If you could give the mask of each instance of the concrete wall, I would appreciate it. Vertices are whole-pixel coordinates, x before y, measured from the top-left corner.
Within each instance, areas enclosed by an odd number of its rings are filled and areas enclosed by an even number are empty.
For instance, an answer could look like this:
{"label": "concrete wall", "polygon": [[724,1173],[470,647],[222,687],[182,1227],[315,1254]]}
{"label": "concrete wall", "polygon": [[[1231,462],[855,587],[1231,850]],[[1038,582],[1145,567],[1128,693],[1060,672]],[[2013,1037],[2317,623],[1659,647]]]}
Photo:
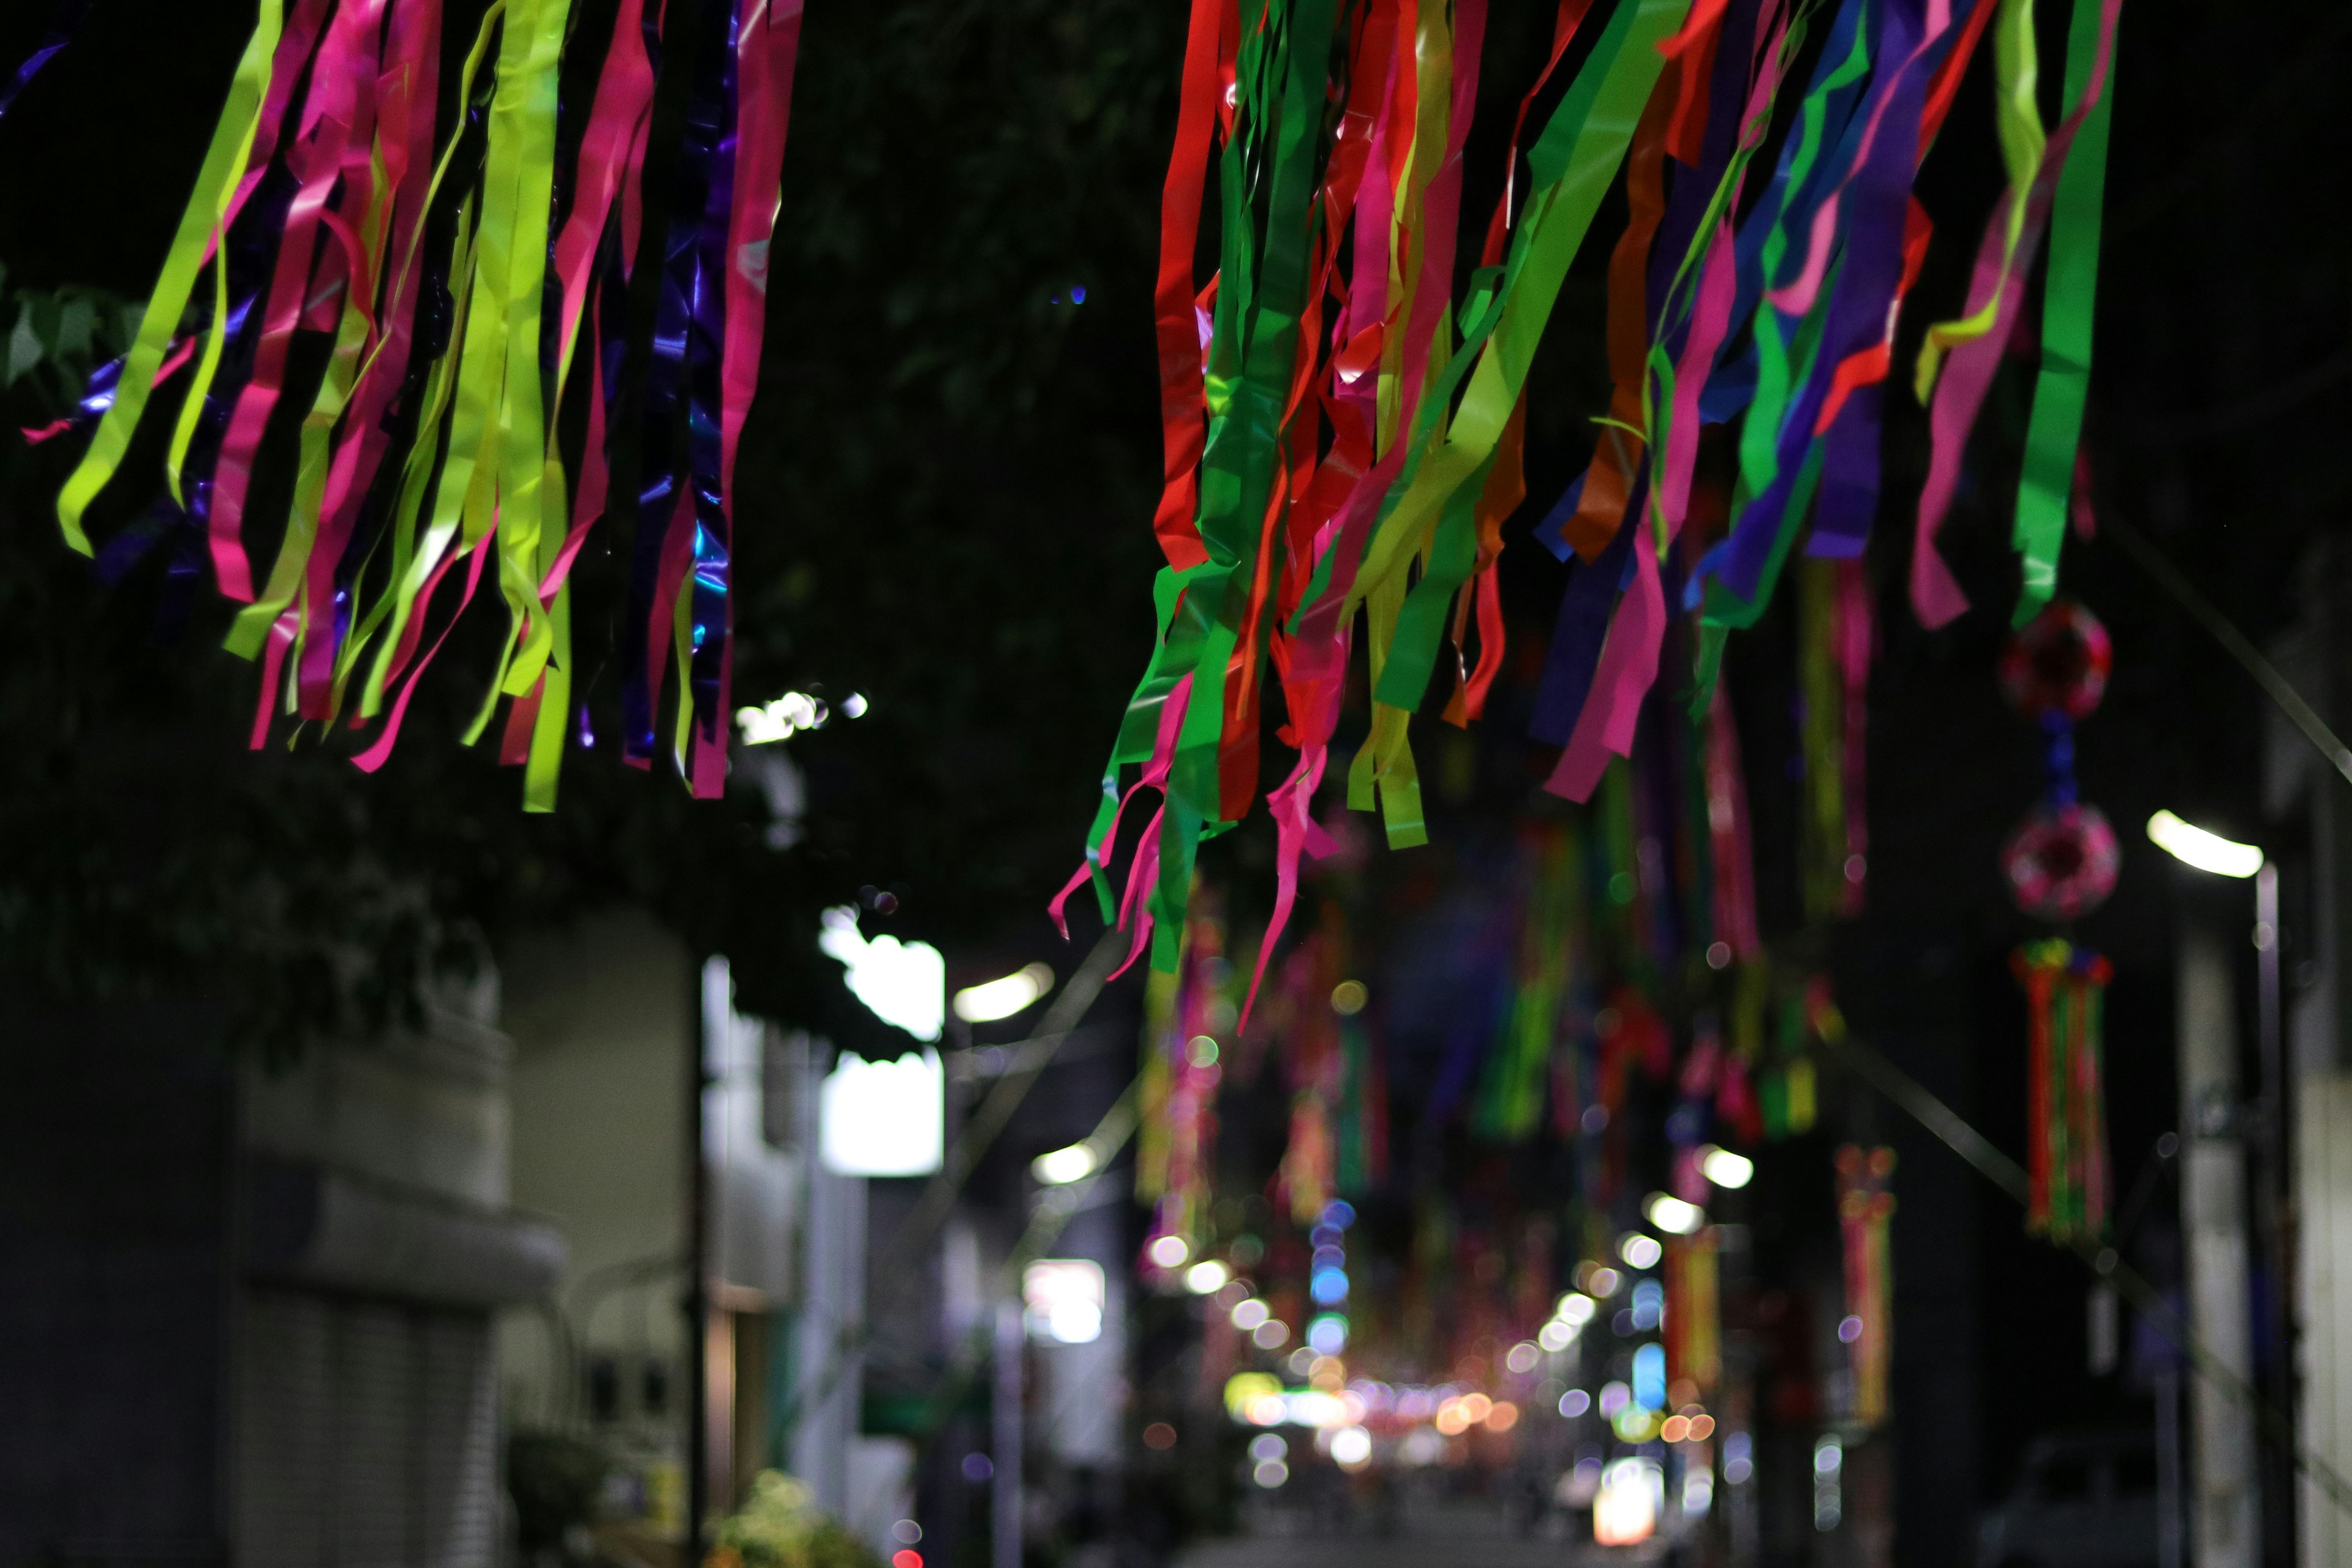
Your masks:
{"label": "concrete wall", "polygon": [[[516,1047],[510,1087],[513,1200],[554,1223],[568,1243],[568,1262],[556,1288],[583,1352],[624,1357],[625,1407],[643,1395],[642,1358],[656,1355],[668,1363],[668,1407],[683,1409],[684,1324],[677,1305],[683,1289],[688,1078],[698,1001],[695,968],[684,945],[641,913],[612,911],[515,944],[503,960],[506,1028]],[[549,1419],[561,1397],[544,1325],[509,1320],[509,1409],[525,1418]]]}

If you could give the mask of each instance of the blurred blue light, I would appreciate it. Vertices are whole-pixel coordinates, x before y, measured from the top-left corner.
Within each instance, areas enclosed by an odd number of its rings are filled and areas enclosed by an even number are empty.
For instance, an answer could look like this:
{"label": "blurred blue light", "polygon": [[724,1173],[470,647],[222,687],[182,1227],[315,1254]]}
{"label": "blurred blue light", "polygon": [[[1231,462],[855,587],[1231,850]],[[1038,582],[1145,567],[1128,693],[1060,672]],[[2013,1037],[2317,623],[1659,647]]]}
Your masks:
{"label": "blurred blue light", "polygon": [[1632,1386],[1633,1398],[1646,1409],[1664,1410],[1666,1403],[1666,1359],[1664,1346],[1651,1342],[1640,1347],[1633,1355]]}
{"label": "blurred blue light", "polygon": [[1329,1306],[1346,1300],[1349,1291],[1348,1276],[1339,1268],[1324,1268],[1315,1271],[1310,1283],[1310,1294],[1318,1304]]}

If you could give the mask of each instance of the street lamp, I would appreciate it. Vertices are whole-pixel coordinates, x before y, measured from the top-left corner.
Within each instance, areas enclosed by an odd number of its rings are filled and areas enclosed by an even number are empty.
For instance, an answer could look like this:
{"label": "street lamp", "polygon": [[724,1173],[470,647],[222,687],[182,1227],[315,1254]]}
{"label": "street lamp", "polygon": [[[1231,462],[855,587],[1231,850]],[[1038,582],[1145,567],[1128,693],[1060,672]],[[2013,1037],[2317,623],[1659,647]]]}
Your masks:
{"label": "street lamp", "polygon": [[[2224,1233],[2209,1265],[2221,1276],[2200,1281],[2199,1231],[2243,1231],[2236,1198],[2242,1155],[2229,1146],[2235,1076],[2228,1061],[2227,964],[2219,949],[2201,942],[2183,953],[2181,968],[2183,1118],[2182,1218],[2189,1236],[2192,1319],[2210,1346],[2220,1342],[2226,1363],[2245,1374],[2254,1372],[2245,1313],[2242,1250],[2228,1264],[2231,1238]],[[2258,953],[2258,1039],[2262,1079],[2259,1125],[2252,1129],[2263,1176],[2255,1214],[2273,1288],[2266,1293],[2266,1336],[2273,1344],[2287,1344],[2289,1287],[2283,1223],[2287,1156],[2281,1009],[2278,870],[2257,846],[2237,843],[2189,823],[2168,811],[2158,811],[2147,823],[2149,839],[2188,866],[2210,874],[2255,881],[2255,920],[2252,936]],[[2260,1513],[2251,1479],[2233,1475],[2221,1487],[2239,1493],[2242,1521],[2229,1529],[2250,1539]],[[2189,1555],[2204,1562],[2220,1514],[2208,1509],[2192,1522],[2201,1549]],[[2293,1383],[2273,1370],[2267,1391],[2283,1409],[2293,1405]],[[2217,1459],[2199,1450],[2200,1491],[2212,1489],[2202,1469]],[[2250,1425],[2239,1421],[2240,1436],[2251,1438]]]}
{"label": "street lamp", "polygon": [[2255,875],[2265,868],[2265,857],[2259,847],[2237,843],[2189,823],[2168,810],[2158,810],[2147,822],[2147,835],[2154,843],[2191,868],[2238,879]]}

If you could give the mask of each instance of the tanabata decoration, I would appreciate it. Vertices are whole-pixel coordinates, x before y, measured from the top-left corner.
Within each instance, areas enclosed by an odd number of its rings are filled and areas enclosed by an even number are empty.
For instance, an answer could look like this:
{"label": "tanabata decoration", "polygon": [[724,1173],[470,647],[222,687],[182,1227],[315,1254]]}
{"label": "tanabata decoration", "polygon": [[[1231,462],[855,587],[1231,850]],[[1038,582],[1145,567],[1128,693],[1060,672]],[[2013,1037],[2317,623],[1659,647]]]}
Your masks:
{"label": "tanabata decoration", "polygon": [[[276,710],[305,725],[375,727],[357,765],[382,767],[421,679],[488,578],[509,624],[466,740],[478,740],[506,702],[499,757],[523,768],[526,809],[551,810],[576,709],[569,575],[593,526],[607,510],[635,521],[620,665],[623,760],[650,766],[670,666],[677,672],[670,750],[697,797],[722,790],[728,742],[735,456],[756,383],[802,0],[620,0],[590,99],[563,102],[558,82],[566,50],[580,47],[572,0],[493,0],[452,82],[443,80],[443,0],[263,0],[131,350],[94,374],[74,419],[37,437],[88,431],[88,446],[58,500],[66,542],[89,553],[84,519],[117,477],[152,402],[172,410],[159,515],[175,556],[209,565],[221,594],[241,605],[226,646],[262,667],[252,745],[266,743]],[[644,384],[623,395],[633,269],[659,270]],[[291,495],[267,503],[255,479],[266,430],[300,410]],[[648,148],[656,81],[664,69],[687,73],[681,145]],[[609,496],[620,409],[630,410],[637,493]],[[646,211],[644,173],[653,157],[673,162],[667,210]],[[570,453],[558,434],[566,398],[585,399],[583,444]],[[281,540],[265,575],[255,578],[248,528]],[[324,374],[302,374],[306,342],[324,348]]]}
{"label": "tanabata decoration", "polygon": [[[1630,752],[1675,617],[1695,617],[1692,696],[1706,714],[1727,636],[1760,617],[1801,533],[1814,558],[1857,561],[1878,508],[1880,427],[1895,327],[1932,236],[1912,185],[1989,31],[2009,187],[1984,232],[1965,315],[1931,331],[1914,382],[1933,402],[1934,465],[1920,506],[1913,598],[1932,625],[1963,606],[1932,550],[1987,384],[2019,330],[2035,256],[2051,237],[2041,364],[2018,528],[2025,620],[2050,596],[2083,405],[2118,0],[2074,0],[2063,121],[2042,127],[2032,0],[1561,0],[1549,58],[1519,105],[1504,185],[1457,299],[1463,168],[1484,49],[1485,0],[1410,7],[1401,0],[1194,0],[1163,205],[1157,318],[1164,447],[1155,651],[1118,727],[1083,867],[1054,908],[1091,878],[1102,907],[1163,970],[1173,963],[1198,842],[1237,825],[1260,794],[1271,687],[1293,763],[1264,794],[1277,833],[1274,913],[1259,973],[1296,902],[1300,863],[1328,847],[1309,809],[1326,773],[1361,622],[1371,701],[1370,733],[1346,769],[1349,805],[1380,811],[1392,847],[1426,840],[1408,720],[1441,691],[1449,721],[1475,719],[1503,666],[1503,618],[1495,573],[1504,522],[1519,506],[1528,374],[1568,269],[1622,166],[1630,216],[1609,265],[1608,347],[1614,388],[1592,462],[1535,530],[1573,569],[1550,647],[1534,731],[1565,744],[1547,787],[1580,801]],[[1161,795],[1120,889],[1108,876],[1125,807],[1146,786]],[[1202,289],[1192,272],[1211,152],[1217,153],[1217,270]],[[1735,475],[1727,487],[1700,458],[1706,426]],[[1835,685],[1854,691],[1852,639],[1840,643]],[[1836,868],[1862,854],[1849,830]]]}
{"label": "tanabata decoration", "polygon": [[1896,1203],[1887,1187],[1895,1164],[1895,1151],[1885,1146],[1864,1149],[1851,1144],[1841,1147],[1836,1157],[1847,1312],[1838,1331],[1848,1349],[1853,1421],[1865,1428],[1880,1425],[1887,1415],[1892,1344],[1892,1266],[1888,1227]]}
{"label": "tanabata decoration", "polygon": [[2113,892],[2120,868],[2120,849],[2112,827],[2099,809],[2081,801],[2074,772],[2074,722],[2097,708],[2113,665],[2111,645],[2104,628],[2081,605],[2060,600],[2011,637],[2001,664],[2000,680],[2011,703],[2042,728],[2045,739],[2046,794],[2005,843],[2000,860],[2013,898],[2021,911],[2053,921],[2070,921],[2098,908]]}
{"label": "tanabata decoration", "polygon": [[1697,1400],[1713,1395],[1722,1379],[1721,1325],[1717,1231],[1707,1226],[1690,1237],[1668,1237],[1664,1243],[1665,1308],[1663,1325],[1670,1380],[1675,1384],[1689,1383]]}
{"label": "tanabata decoration", "polygon": [[1197,908],[1189,920],[1181,961],[1175,973],[1154,973],[1146,989],[1141,1100],[1135,1188],[1138,1201],[1151,1205],[1153,1219],[1141,1253],[1146,1273],[1167,1276],[1174,1272],[1152,1262],[1155,1246],[1165,1236],[1183,1240],[1188,1256],[1200,1251],[1208,1238],[1206,1222],[1216,1133],[1216,1090],[1223,1075],[1221,1037],[1230,1043],[1234,1012],[1221,992],[1226,972],[1223,924],[1196,892]]}
{"label": "tanabata decoration", "polygon": [[2029,1015],[2028,1112],[2028,1230],[2056,1242],[2095,1241],[2105,1237],[2112,1194],[2104,1113],[2103,1068],[2103,994],[2113,972],[2105,958],[2060,939],[2025,944],[2012,955],[2012,966],[2027,994]]}

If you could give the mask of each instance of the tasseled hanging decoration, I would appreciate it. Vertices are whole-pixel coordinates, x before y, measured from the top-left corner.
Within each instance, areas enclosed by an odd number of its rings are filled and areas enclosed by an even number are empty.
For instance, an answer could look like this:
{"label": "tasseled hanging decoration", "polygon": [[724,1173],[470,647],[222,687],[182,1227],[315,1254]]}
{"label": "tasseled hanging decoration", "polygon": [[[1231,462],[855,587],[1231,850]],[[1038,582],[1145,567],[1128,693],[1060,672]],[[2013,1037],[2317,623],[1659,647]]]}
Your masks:
{"label": "tasseled hanging decoration", "polygon": [[1518,932],[1512,996],[1485,1064],[1471,1124],[1483,1138],[1518,1142],[1532,1135],[1541,1120],[1543,1098],[1571,976],[1571,957],[1584,910],[1580,835],[1566,825],[1548,824],[1529,831],[1519,847]]}
{"label": "tasseled hanging decoration", "polygon": [[[252,745],[267,742],[274,710],[317,726],[377,727],[355,763],[371,771],[385,763],[419,680],[488,577],[509,623],[466,740],[478,740],[509,699],[499,755],[523,769],[526,809],[551,810],[562,751],[575,732],[569,574],[591,527],[607,509],[606,411],[632,405],[643,417],[635,574],[621,648],[625,761],[648,763],[668,663],[677,666],[674,760],[698,798],[720,793],[728,742],[734,456],[757,378],[801,0],[622,0],[581,133],[562,134],[559,74],[574,20],[571,0],[507,0],[486,14],[451,95],[441,91],[441,0],[265,0],[131,350],[94,375],[74,425],[92,433],[58,501],[66,541],[87,554],[86,514],[118,475],[154,392],[179,405],[163,458],[169,518],[202,540],[222,594],[243,604],[226,647],[262,666]],[[683,28],[698,41],[670,64],[694,79],[669,212],[645,213],[641,184],[657,59]],[[246,528],[263,439],[289,397],[302,408],[294,474],[283,514],[255,519],[281,540],[266,575],[256,581]],[[641,397],[621,397],[628,276],[648,230],[662,259],[653,364]],[[584,348],[587,440],[575,463],[561,449],[559,415]],[[332,343],[316,385],[289,373],[298,332]]]}
{"label": "tasseled hanging decoration", "polygon": [[[1705,772],[1709,846],[1712,866],[1712,930],[1727,963],[1752,963],[1763,952],[1756,914],[1751,831],[1737,728],[1722,682],[1718,682],[1710,702],[1706,722]],[[1711,947],[1707,957],[1713,965],[1717,955]]]}
{"label": "tasseled hanging decoration", "polygon": [[1665,1308],[1664,1324],[1670,1381],[1691,1383],[1701,1403],[1712,1395],[1722,1380],[1721,1326],[1717,1230],[1711,1225],[1688,1237],[1669,1237],[1664,1243]]}
{"label": "tasseled hanging decoration", "polygon": [[1874,628],[1867,576],[1859,560],[1808,560],[1800,574],[1800,660],[1806,809],[1802,820],[1803,889],[1808,914],[1818,920],[1860,913],[1867,863],[1863,797],[1868,672],[1874,652]]}
{"label": "tasseled hanging decoration", "polygon": [[[1293,906],[1301,863],[1328,846],[1311,816],[1360,650],[1370,675],[1370,732],[1347,766],[1349,805],[1380,813],[1392,847],[1427,840],[1410,727],[1451,644],[1449,720],[1476,716],[1503,640],[1494,574],[1504,517],[1520,498],[1528,374],[1569,269],[1610,191],[1623,188],[1628,222],[1611,250],[1605,322],[1612,391],[1589,464],[1534,531],[1573,567],[1534,700],[1533,734],[1563,749],[1545,787],[1582,802],[1634,748],[1647,708],[1689,649],[1695,713],[1706,714],[1728,634],[1757,624],[1801,542],[1831,590],[1816,716],[1839,744],[1819,784],[1813,900],[1822,913],[1852,912],[1864,870],[1860,697],[1869,650],[1860,563],[1880,506],[1884,409],[1898,328],[1935,232],[1913,190],[1986,35],[1999,26],[1995,96],[2010,187],[1986,230],[1965,319],[1936,329],[1914,380],[1933,401],[1933,467],[1920,500],[1913,599],[1934,625],[1959,607],[1932,549],[1971,428],[2051,232],[2042,356],[2016,531],[2029,616],[2053,584],[2064,481],[2080,430],[2118,0],[2074,0],[2061,124],[2042,122],[2032,7],[2005,1],[1562,1],[1549,59],[1520,103],[1503,192],[1476,268],[1457,267],[1463,158],[1482,90],[1484,0],[1421,8],[1379,0],[1345,14],[1323,0],[1194,0],[1175,145],[1163,193],[1157,317],[1164,453],[1155,647],[1112,746],[1082,876],[1139,944],[1157,919],[1156,964],[1172,965],[1182,895],[1200,840],[1237,825],[1262,792],[1277,832],[1271,952]],[[1126,798],[1147,784],[1164,798],[1120,890],[1105,864]],[[1278,679],[1293,763],[1271,787],[1260,752],[1266,685]],[[1206,289],[1193,273],[1212,152],[1226,200]],[[1678,912],[1633,910],[1648,958],[1671,962]],[[1701,428],[1720,429],[1729,481],[1700,473]],[[1657,816],[1643,827],[1663,854],[1677,847]],[[1740,953],[1737,921],[1719,921],[1713,937]]]}
{"label": "tasseled hanging decoration", "polygon": [[1847,1346],[1853,1389],[1853,1420],[1862,1426],[1874,1427],[1885,1420],[1888,1407],[1888,1376],[1891,1364],[1892,1292],[1889,1224],[1896,1204],[1888,1188],[1896,1160],[1893,1149],[1882,1146],[1866,1150],[1851,1144],[1841,1147],[1836,1157],[1847,1312],[1838,1333]]}
{"label": "tasseled hanging decoration", "polygon": [[1283,974],[1289,1019],[1276,1044],[1281,1068],[1292,1100],[1286,1148],[1275,1177],[1275,1194],[1301,1226],[1312,1226],[1338,1192],[1339,1150],[1335,1121],[1348,1092],[1349,1059],[1341,1037],[1341,1006],[1352,1019],[1363,1005],[1360,997],[1341,988],[1346,946],[1344,917],[1336,902],[1325,901],[1320,927],[1288,956]]}
{"label": "tasseled hanging decoration", "polygon": [[1387,1083],[1382,1056],[1362,1016],[1341,1016],[1338,1027],[1342,1079],[1333,1186],[1341,1194],[1360,1193],[1386,1179],[1388,1169]]}
{"label": "tasseled hanging decoration", "polygon": [[1206,1224],[1216,1130],[1215,1098],[1222,1073],[1220,1036],[1230,1036],[1231,1012],[1217,982],[1224,968],[1223,923],[1209,910],[1206,894],[1195,889],[1195,910],[1186,922],[1179,967],[1172,977],[1155,973],[1147,992],[1147,1043],[1136,1188],[1139,1200],[1152,1205],[1153,1217],[1142,1255],[1149,1273],[1155,1243],[1166,1236],[1181,1239],[1188,1256],[1198,1253],[1208,1240]]}
{"label": "tasseled hanging decoration", "polygon": [[2104,1239],[2109,1215],[2111,1183],[2105,1136],[2103,1084],[2103,1004],[2112,968],[2103,957],[2059,939],[2024,945],[2012,956],[2012,965],[2026,993],[2029,1011],[2028,1111],[2028,1230],[2061,1244]]}
{"label": "tasseled hanging decoration", "polygon": [[1761,1118],[1766,1136],[1776,1140],[1802,1135],[1812,1130],[1817,1115],[1817,1069],[1810,1049],[1818,1034],[1815,1015],[1808,996],[1788,996],[1780,1001],[1775,1058],[1764,1074],[1761,1088]]}

